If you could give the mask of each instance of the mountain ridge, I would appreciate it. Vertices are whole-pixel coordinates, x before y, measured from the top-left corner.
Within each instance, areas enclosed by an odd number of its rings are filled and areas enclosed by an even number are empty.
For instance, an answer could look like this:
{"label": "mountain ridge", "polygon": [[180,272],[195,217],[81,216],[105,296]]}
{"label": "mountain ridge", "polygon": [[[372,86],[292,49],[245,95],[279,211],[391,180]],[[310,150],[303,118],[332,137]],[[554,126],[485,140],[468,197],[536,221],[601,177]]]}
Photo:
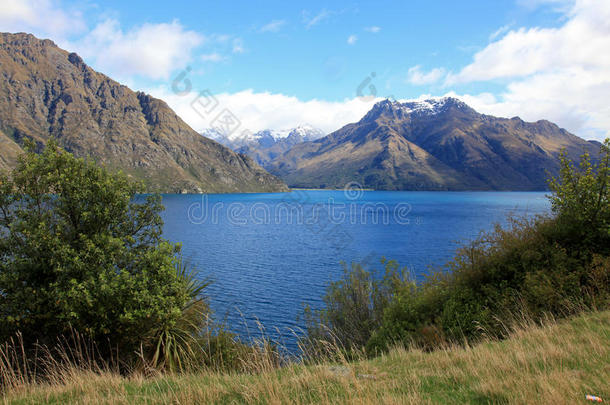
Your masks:
{"label": "mountain ridge", "polygon": [[239,137],[229,137],[213,129],[209,129],[203,132],[202,135],[209,137],[239,153],[245,154],[255,160],[259,165],[264,166],[268,165],[275,159],[287,151],[296,144],[321,138],[326,134],[319,129],[307,124],[302,124],[293,128],[285,130],[274,130],[268,129],[249,134]]}
{"label": "mountain ridge", "polygon": [[187,125],[165,102],[141,92],[136,92],[89,67],[78,55],[61,49],[51,40],[38,38],[26,33],[0,33],[0,143],[0,168],[7,169],[14,167],[25,138],[31,139],[40,147],[54,137],[60,146],[78,157],[92,158],[101,164],[124,171],[131,177],[143,181],[149,191],[168,192],[239,192],[288,191],[283,182],[265,171],[250,158],[234,152],[214,141],[201,136]]}
{"label": "mountain ridge", "polygon": [[599,143],[588,142],[544,119],[530,124],[517,117],[510,119],[481,114],[457,98],[447,97],[412,102],[380,101],[356,123],[349,124],[321,139],[296,145],[266,167],[272,173],[284,179],[290,186],[310,188],[342,188],[345,184],[356,182],[366,188],[392,190],[545,190],[548,174],[557,175],[559,151],[564,148],[572,159],[586,151],[597,155]]}

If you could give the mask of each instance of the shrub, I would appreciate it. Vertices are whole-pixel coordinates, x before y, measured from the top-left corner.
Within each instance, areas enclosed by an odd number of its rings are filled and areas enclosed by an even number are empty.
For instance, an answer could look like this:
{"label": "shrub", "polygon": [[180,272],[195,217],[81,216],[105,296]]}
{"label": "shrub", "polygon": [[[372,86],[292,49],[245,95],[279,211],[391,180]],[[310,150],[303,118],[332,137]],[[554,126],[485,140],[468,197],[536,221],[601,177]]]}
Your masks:
{"label": "shrub", "polygon": [[[305,307],[305,318],[307,333],[307,338],[301,342],[304,350],[309,357],[318,357],[329,352],[333,352],[335,346],[342,346],[348,353],[351,349],[363,347],[369,340],[372,332],[380,326],[384,308],[392,299],[397,290],[405,284],[405,274],[395,261],[381,261],[385,266],[385,276],[380,280],[374,280],[370,273],[359,264],[354,263],[349,267],[343,263],[343,276],[340,280],[330,283],[324,298],[325,308],[321,310],[314,310],[309,307]],[[329,343],[331,347],[327,351]]]}
{"label": "shrub", "polygon": [[392,299],[385,302],[379,328],[373,332],[365,347],[368,354],[376,354],[394,343],[405,342],[415,343],[423,348],[427,349],[441,345],[445,340],[444,334],[431,320],[438,319],[442,310],[442,304],[445,300],[446,290],[446,274],[438,272],[428,277],[427,281],[419,284],[409,281],[395,285]]}
{"label": "shrub", "polygon": [[5,174],[0,177],[0,337],[1,341],[20,330],[27,343],[53,344],[63,334],[75,330],[99,343],[126,353],[135,351],[143,339],[174,327],[179,321],[191,297],[183,279],[176,271],[178,246],[161,238],[162,228],[160,195],[151,195],[139,203],[134,200],[135,193],[143,191],[141,187],[132,183],[121,173],[112,174],[89,161],[75,158],[51,142],[39,156],[31,148],[24,154],[10,176]]}

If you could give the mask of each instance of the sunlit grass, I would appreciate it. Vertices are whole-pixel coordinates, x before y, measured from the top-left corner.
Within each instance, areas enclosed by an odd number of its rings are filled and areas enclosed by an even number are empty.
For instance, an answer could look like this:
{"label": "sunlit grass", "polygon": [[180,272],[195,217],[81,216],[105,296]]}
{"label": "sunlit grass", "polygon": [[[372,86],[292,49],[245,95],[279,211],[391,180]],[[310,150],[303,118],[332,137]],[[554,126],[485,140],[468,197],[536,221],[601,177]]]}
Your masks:
{"label": "sunlit grass", "polygon": [[185,375],[164,375],[148,378],[138,375],[123,377],[110,372],[75,371],[48,383],[33,385],[24,384],[10,390],[2,399],[3,403],[122,403],[126,404],[143,403],[245,403],[249,404],[286,403],[363,403],[412,404],[433,403],[584,403],[586,393],[610,399],[610,311],[585,314],[574,319],[557,322],[549,320],[542,326],[526,325],[514,331],[510,339],[484,343],[471,347],[453,347],[432,352],[397,347],[386,355],[373,359],[341,364],[293,365],[278,369],[260,368],[267,371],[252,374],[207,372]]}

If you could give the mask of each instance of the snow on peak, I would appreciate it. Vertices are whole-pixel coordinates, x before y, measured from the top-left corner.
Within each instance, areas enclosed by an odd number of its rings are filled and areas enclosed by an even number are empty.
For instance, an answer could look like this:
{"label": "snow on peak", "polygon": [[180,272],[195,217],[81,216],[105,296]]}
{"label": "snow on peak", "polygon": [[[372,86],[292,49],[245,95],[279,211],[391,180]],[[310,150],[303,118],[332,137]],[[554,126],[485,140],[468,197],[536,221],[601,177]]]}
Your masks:
{"label": "snow on peak", "polygon": [[317,139],[322,137],[326,135],[323,131],[308,124],[302,124],[289,131],[288,136],[295,135],[299,135],[304,138]]}
{"label": "snow on peak", "polygon": [[374,119],[384,112],[388,112],[392,114],[409,115],[407,114],[423,115],[434,115],[444,111],[448,108],[452,106],[462,109],[471,109],[466,104],[454,97],[435,97],[422,100],[414,100],[396,101],[387,99],[376,103],[372,110],[365,116],[365,119]]}
{"label": "snow on peak", "polygon": [[464,106],[466,105],[459,100],[453,97],[436,97],[428,99],[420,100],[392,101],[388,100],[381,101],[379,104],[385,108],[390,107],[399,109],[406,113],[420,112],[424,113],[435,114],[441,111],[445,107],[449,105]]}
{"label": "snow on peak", "polygon": [[308,124],[302,124],[290,129],[277,130],[267,129],[253,133],[249,131],[245,131],[241,132],[237,131],[231,134],[225,134],[213,128],[209,128],[202,131],[202,135],[217,141],[227,146],[240,146],[261,140],[271,138],[273,142],[290,137],[298,136],[304,140],[314,140],[322,137],[326,135],[323,131]]}

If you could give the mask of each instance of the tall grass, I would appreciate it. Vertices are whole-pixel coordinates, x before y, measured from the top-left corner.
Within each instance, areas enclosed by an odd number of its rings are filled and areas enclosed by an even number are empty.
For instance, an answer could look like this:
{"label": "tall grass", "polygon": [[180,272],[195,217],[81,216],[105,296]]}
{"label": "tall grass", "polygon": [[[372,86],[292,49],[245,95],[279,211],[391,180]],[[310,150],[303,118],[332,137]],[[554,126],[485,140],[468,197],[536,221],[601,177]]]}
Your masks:
{"label": "tall grass", "polygon": [[0,346],[0,392],[41,383],[54,384],[64,384],[71,380],[75,375],[82,373],[121,373],[121,359],[115,351],[110,358],[100,355],[96,343],[73,330],[70,336],[59,339],[54,346],[42,345],[36,345],[33,351],[28,351],[25,346],[23,336],[18,334]]}
{"label": "tall grass", "polygon": [[284,366],[300,363],[301,357],[287,356],[288,350],[266,335],[263,327],[259,324],[261,336],[244,343],[221,327],[210,322],[207,329],[198,331],[197,335],[187,334],[185,330],[174,330],[166,331],[154,337],[155,344],[148,353],[143,348],[135,354],[137,361],[133,361],[134,353],[121,354],[117,351],[112,352],[110,359],[106,357],[108,350],[101,355],[96,343],[75,331],[67,337],[59,339],[53,346],[37,344],[33,350],[27,348],[20,333],[0,346],[0,393],[17,392],[39,385],[64,385],[83,375],[94,376],[116,375],[126,378],[152,378],[168,375],[175,375],[193,373],[247,374],[251,375],[270,372]]}
{"label": "tall grass", "polygon": [[[259,362],[257,373],[222,372],[207,369],[185,374],[166,372],[145,379],[141,372],[123,376],[109,368],[63,366],[55,373],[57,377],[43,382],[19,382],[5,391],[2,403],[49,403],[245,403],[249,404],[278,403],[362,404],[481,403],[582,403],[587,393],[606,399],[610,393],[610,312],[594,312],[566,320],[557,321],[549,316],[543,323],[534,322],[524,314],[520,323],[509,326],[509,339],[488,341],[475,345],[453,345],[431,352],[408,346],[396,346],[380,357],[347,362],[304,364],[291,363],[279,368],[272,367],[265,357],[252,357],[250,361]],[[6,348],[2,347],[2,356],[6,358]]]}

